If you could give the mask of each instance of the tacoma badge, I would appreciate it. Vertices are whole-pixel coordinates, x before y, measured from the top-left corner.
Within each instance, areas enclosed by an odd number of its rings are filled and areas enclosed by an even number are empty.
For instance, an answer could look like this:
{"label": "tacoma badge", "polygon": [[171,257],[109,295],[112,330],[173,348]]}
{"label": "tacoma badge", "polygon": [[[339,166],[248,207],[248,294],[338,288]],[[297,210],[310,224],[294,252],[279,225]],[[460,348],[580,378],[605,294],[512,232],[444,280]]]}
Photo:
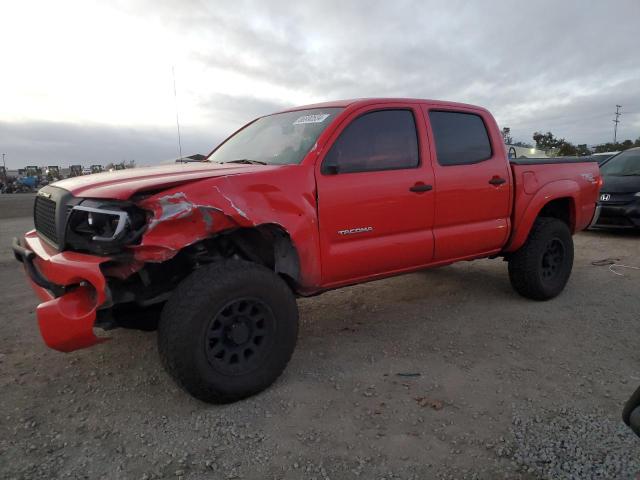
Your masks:
{"label": "tacoma badge", "polygon": [[369,232],[373,230],[373,227],[369,226],[367,227],[360,227],[351,229],[341,230],[338,231],[338,234],[343,235],[348,235],[360,233],[364,233]]}

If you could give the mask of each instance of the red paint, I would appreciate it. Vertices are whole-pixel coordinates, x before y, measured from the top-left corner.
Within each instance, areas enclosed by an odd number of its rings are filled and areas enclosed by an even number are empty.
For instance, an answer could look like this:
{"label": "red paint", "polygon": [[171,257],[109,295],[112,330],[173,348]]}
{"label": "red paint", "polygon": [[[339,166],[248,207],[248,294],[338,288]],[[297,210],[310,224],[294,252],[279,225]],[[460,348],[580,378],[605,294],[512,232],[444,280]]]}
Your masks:
{"label": "red paint", "polygon": [[[461,112],[478,114],[482,118],[489,132],[493,155],[490,159],[476,164],[466,165],[442,166],[436,161],[432,161],[436,182],[434,195],[435,201],[435,218],[433,227],[436,249],[434,258],[437,262],[461,257],[489,255],[500,250],[508,238],[511,207],[511,181],[499,186],[494,186],[488,183],[494,176],[512,180],[509,165],[505,160],[506,156],[503,141],[499,129],[490,113],[482,108],[467,106],[444,106],[440,103],[429,102],[422,105],[424,120],[428,125],[428,113],[430,109],[444,110],[451,109]],[[435,143],[430,141],[431,158],[436,159]],[[434,137],[429,127],[429,139]]]}
{"label": "red paint", "polygon": [[[528,235],[529,231],[542,207],[551,201],[563,198],[569,199],[571,207],[571,226],[574,233],[586,228],[592,220],[600,188],[600,177],[598,165],[594,162],[582,163],[549,164],[531,165],[512,165],[515,184],[515,198],[513,215],[513,230],[508,244],[504,250],[510,252],[515,251],[523,245]],[[529,181],[526,189],[517,187],[525,183],[524,174],[535,175],[537,182],[537,190],[533,189],[533,184]]]}
{"label": "red paint", "polygon": [[[498,126],[488,110],[458,103],[402,99],[370,99],[327,103],[318,107],[340,106],[345,108],[321,134],[316,144],[299,165],[277,166],[230,164],[185,164],[135,169],[67,179],[55,184],[80,197],[132,200],[152,214],[146,231],[139,245],[127,247],[134,254],[130,268],[122,267],[112,273],[121,279],[140,269],[144,262],[164,262],[186,246],[229,229],[275,223],[287,232],[298,252],[301,271],[299,293],[307,294],[414,270],[514,251],[524,243],[535,219],[546,204],[555,199],[569,198],[572,232],[586,228],[593,215],[601,180],[596,163],[509,165]],[[65,351],[86,347],[100,341],[91,333],[96,310],[106,299],[106,282],[99,266],[109,258],[66,252],[58,253],[39,240],[34,231],[26,235],[26,245],[38,255],[36,263],[46,277],[61,286],[87,281],[87,285],[54,300],[48,292],[33,286],[44,302],[37,310],[42,333],[48,346]],[[367,111],[398,107],[413,110],[419,136],[420,166],[412,169],[325,175],[319,170],[324,156],[349,122]],[[475,165],[439,166],[428,115],[430,109],[460,111],[481,115],[489,131],[493,157]],[[417,184],[433,185],[432,191],[416,193],[408,189]],[[507,181],[501,185],[491,185],[488,180],[499,177]],[[349,229],[364,229],[356,234],[338,233]]]}
{"label": "red paint", "polygon": [[271,167],[237,164],[180,163],[160,166],[121,170],[90,175],[73,177],[56,182],[56,186],[63,188],[72,192],[75,196],[91,198],[126,199],[130,198],[134,193],[167,188],[184,183],[206,178],[230,176],[240,173],[248,173],[276,167]]}
{"label": "red paint", "polygon": [[[320,254],[323,272],[321,288],[331,288],[382,273],[429,263],[434,257],[434,240],[432,230],[434,210],[434,192],[414,193],[408,189],[419,182],[431,185],[435,183],[426,136],[426,125],[421,119],[419,104],[387,101],[382,102],[370,101],[346,111],[334,124],[341,123],[323,139],[327,144],[325,148],[319,147],[320,158],[315,162],[315,174],[318,192],[318,208],[320,223]],[[323,175],[320,171],[322,160],[329,148],[351,121],[368,112],[388,108],[408,107],[413,111],[419,139],[420,164],[419,168],[351,173],[336,175]],[[339,234],[343,229],[373,227],[370,232],[347,235]]]}
{"label": "red paint", "polygon": [[105,302],[106,281],[100,270],[100,264],[108,261],[109,257],[99,257],[72,252],[57,253],[37,236],[36,231],[29,231],[24,238],[26,247],[36,253],[37,257],[35,261],[36,266],[45,277],[59,285],[81,285],[60,297],[55,298],[46,290],[30,282],[37,295],[43,302],[37,308],[36,312],[41,334],[46,344],[51,348],[65,352],[91,346],[106,340],[95,337],[93,330],[97,308]]}

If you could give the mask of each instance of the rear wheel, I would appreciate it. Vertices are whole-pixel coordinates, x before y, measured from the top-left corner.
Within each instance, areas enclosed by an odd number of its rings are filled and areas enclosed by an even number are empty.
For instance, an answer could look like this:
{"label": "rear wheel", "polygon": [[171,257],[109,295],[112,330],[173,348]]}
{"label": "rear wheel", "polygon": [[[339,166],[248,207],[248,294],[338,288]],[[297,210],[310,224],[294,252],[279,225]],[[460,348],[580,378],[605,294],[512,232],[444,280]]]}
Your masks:
{"label": "rear wheel", "polygon": [[640,437],[640,388],[638,388],[631,397],[626,403],[623,410],[623,421]]}
{"label": "rear wheel", "polygon": [[639,407],[632,411],[629,417],[629,425],[633,432],[640,437],[640,407]]}
{"label": "rear wheel", "polygon": [[547,300],[555,297],[563,290],[570,276],[573,264],[574,250],[571,233],[567,225],[562,221],[555,218],[541,217],[536,220],[525,244],[509,258],[509,275],[512,286],[522,296],[536,300]]}
{"label": "rear wheel", "polygon": [[206,266],[194,272],[179,285],[163,309],[158,331],[159,351],[166,369],[183,388],[198,399],[211,403],[228,403],[250,396],[263,390],[273,383],[283,371],[291,356],[297,339],[298,317],[296,301],[288,285],[274,273],[260,265],[234,259]]}

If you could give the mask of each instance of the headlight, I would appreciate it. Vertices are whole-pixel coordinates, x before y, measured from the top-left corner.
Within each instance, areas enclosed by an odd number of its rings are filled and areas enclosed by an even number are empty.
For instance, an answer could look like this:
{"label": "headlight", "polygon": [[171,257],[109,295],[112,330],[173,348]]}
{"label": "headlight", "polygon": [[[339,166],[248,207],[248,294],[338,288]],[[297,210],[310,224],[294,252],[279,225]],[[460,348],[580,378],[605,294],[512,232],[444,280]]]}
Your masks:
{"label": "headlight", "polygon": [[125,231],[126,227],[130,224],[129,214],[125,211],[111,210],[82,206],[82,205],[73,207],[71,215],[74,224],[71,228],[78,233],[90,234],[93,241],[104,242],[109,242],[119,239]]}
{"label": "headlight", "polygon": [[124,202],[84,200],[79,204],[71,208],[68,218],[65,235],[65,243],[75,250],[83,250],[103,254],[115,252],[123,246],[136,242],[140,237],[146,226],[146,212],[140,209],[130,202]]}
{"label": "headlight", "polygon": [[640,197],[640,192],[638,192],[633,196]]}

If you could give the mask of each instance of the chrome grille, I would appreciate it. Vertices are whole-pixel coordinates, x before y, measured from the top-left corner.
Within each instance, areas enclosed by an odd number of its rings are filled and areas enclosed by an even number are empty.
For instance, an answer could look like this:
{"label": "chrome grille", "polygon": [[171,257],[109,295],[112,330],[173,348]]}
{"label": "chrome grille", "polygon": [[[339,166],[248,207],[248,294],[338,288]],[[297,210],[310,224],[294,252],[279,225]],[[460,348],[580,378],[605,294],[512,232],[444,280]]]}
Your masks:
{"label": "chrome grille", "polygon": [[58,244],[58,238],[56,226],[56,202],[43,196],[38,195],[35,200],[34,211],[34,221],[35,227],[39,234],[41,234],[54,243]]}

